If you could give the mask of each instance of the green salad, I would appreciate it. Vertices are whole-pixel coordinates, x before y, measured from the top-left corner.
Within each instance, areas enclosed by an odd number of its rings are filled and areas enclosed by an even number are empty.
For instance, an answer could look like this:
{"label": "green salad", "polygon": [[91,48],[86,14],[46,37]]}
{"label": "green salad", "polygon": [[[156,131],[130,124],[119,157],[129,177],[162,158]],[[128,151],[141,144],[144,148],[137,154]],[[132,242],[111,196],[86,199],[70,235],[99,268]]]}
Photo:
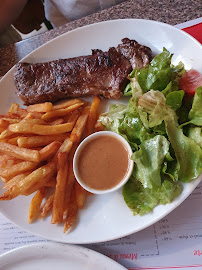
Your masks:
{"label": "green salad", "polygon": [[127,106],[120,104],[110,105],[109,111],[101,115],[99,119],[106,128],[121,135],[128,141],[132,148],[133,154],[131,158],[135,164],[133,173],[131,177],[124,187],[122,192],[125,201],[129,208],[136,214],[143,215],[153,210],[156,205],[171,203],[182,191],[182,182],[189,182],[198,177],[202,171],[202,86],[198,87],[193,98],[186,95],[184,91],[180,90],[179,83],[181,78],[186,71],[182,62],[175,66],[171,64],[172,54],[164,48],[162,53],[154,57],[149,66],[142,69],[135,68],[129,76],[130,81],[127,86],[124,92],[124,96],[131,96]]}

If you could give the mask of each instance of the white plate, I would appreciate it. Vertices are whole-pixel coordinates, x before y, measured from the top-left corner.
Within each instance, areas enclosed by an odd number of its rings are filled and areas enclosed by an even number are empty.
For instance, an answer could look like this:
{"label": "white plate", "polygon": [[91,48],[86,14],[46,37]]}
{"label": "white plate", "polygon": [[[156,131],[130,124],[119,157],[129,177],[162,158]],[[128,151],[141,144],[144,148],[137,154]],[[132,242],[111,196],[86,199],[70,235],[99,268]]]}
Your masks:
{"label": "white plate", "polygon": [[[63,234],[63,227],[51,224],[50,217],[44,220],[40,220],[33,224],[28,224],[28,210],[31,197],[20,196],[12,201],[0,202],[0,209],[3,214],[13,222],[27,231],[39,236],[55,241],[69,243],[81,243],[79,244],[101,242],[116,239],[139,231],[153,224],[165,216],[181,204],[200,182],[200,178],[190,183],[185,184],[182,194],[172,203],[164,206],[160,205],[155,208],[153,212],[143,216],[133,216],[132,212],[126,205],[120,191],[112,194],[89,196],[85,207],[81,212],[75,229],[68,234]],[[158,22],[143,20],[127,19],[121,20],[109,21],[87,26],[65,34],[53,40],[39,48],[25,58],[23,61],[36,62],[41,62],[56,59],[60,57],[66,58],[81,55],[90,54],[92,48],[108,50],[110,46],[117,46],[124,37],[135,39],[140,43],[149,46],[152,50],[154,54],[160,53],[165,46],[170,52],[174,53],[173,62],[176,63],[182,59],[187,69],[194,68],[202,72],[202,51],[201,46],[197,41],[187,34],[171,26]],[[7,111],[12,102],[20,102],[15,93],[15,87],[13,83],[13,68],[5,76],[0,83],[0,113],[8,112]]]}
{"label": "white plate", "polygon": [[125,268],[119,264],[108,257],[86,248],[64,244],[54,243],[39,243],[41,244],[36,244],[19,248],[11,251],[7,253],[0,256],[0,269],[5,270],[12,270],[16,269],[21,270],[53,270],[57,269],[62,270],[95,270],[105,270],[109,269],[114,270],[125,270]]}

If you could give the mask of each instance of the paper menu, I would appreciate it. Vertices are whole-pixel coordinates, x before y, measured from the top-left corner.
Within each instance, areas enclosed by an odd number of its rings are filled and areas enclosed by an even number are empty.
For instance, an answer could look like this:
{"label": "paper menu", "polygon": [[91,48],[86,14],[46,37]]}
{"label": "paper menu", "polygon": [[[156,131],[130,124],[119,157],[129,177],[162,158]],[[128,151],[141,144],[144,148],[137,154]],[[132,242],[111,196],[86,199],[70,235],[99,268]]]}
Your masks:
{"label": "paper menu", "polygon": [[[202,269],[202,182],[185,201],[180,206],[167,216],[155,224],[135,234],[112,241],[88,245],[84,245],[84,246],[97,251],[115,260],[130,270],[147,269],[176,269],[191,270]],[[37,237],[26,232],[15,226],[0,214],[0,254],[17,247],[39,242],[47,241],[47,240]]]}
{"label": "paper menu", "polygon": [[127,237],[113,241],[99,244],[89,245],[87,246],[116,260],[121,264],[131,270],[142,269],[202,269],[202,182],[181,206],[180,206],[170,214],[157,223],[142,231]]}

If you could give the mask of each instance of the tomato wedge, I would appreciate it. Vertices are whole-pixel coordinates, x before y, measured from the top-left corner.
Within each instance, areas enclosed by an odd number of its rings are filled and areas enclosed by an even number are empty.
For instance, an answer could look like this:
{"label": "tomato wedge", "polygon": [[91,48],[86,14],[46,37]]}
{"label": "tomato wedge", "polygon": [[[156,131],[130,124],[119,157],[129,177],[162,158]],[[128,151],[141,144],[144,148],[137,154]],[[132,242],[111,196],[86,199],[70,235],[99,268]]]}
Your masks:
{"label": "tomato wedge", "polygon": [[184,74],[180,80],[179,85],[180,89],[184,90],[184,92],[192,96],[194,96],[196,89],[200,86],[202,86],[202,74],[199,72],[193,69],[190,70]]}

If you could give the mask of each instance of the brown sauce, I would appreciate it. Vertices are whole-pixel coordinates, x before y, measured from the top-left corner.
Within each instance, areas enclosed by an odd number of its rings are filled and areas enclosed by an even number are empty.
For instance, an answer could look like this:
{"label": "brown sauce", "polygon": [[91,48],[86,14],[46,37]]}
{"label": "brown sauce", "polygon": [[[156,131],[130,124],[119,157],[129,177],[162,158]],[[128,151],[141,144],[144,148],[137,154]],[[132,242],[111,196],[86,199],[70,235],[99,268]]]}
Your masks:
{"label": "brown sauce", "polygon": [[99,190],[104,190],[112,188],[118,184],[124,177],[128,171],[129,165],[129,153],[120,140],[111,136],[106,135],[95,138],[85,145],[80,154],[78,160],[78,173],[80,178],[88,187]]}

